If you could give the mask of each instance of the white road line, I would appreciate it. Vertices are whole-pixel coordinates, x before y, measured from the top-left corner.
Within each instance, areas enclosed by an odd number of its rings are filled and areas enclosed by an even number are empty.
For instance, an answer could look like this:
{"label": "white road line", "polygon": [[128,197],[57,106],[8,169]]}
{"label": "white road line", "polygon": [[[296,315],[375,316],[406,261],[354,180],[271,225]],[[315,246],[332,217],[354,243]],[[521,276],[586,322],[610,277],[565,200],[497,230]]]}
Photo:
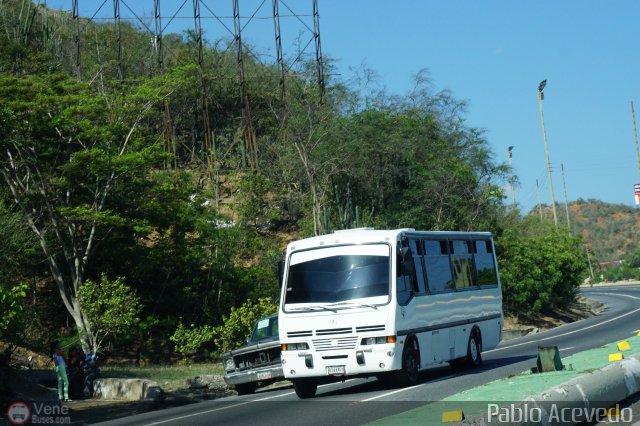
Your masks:
{"label": "white road line", "polygon": [[425,383],[406,388],[403,388],[373,397],[359,401],[362,402],[366,402],[374,400],[388,396],[405,391],[418,388],[426,385],[430,383],[428,382]]}
{"label": "white road line", "polygon": [[[607,323],[618,320],[622,318],[640,311],[640,308],[634,310],[602,322],[589,326],[569,332],[553,336],[543,338],[528,342],[521,343],[494,349],[483,352],[484,353],[488,353],[495,352],[516,347],[552,339],[569,335],[600,326]],[[633,299],[640,300],[640,298],[635,296],[621,294],[609,293],[598,293],[601,294],[615,296],[628,297]]]}
{"label": "white road line", "polygon": [[[280,397],[294,394],[295,392],[286,393],[254,400],[243,402],[237,404],[213,409],[182,416],[172,418],[147,424],[146,426],[158,425],[184,419],[193,417],[214,412],[249,404],[249,403],[258,402]],[[349,379],[344,382],[340,382],[332,383],[321,385],[318,387],[325,387],[348,382],[355,380],[356,379]]]}
{"label": "white road line", "polygon": [[287,392],[289,393],[285,393],[267,397],[262,398],[254,400],[249,401],[251,402],[257,402],[264,401],[268,400],[285,396],[295,394],[295,392]]}
{"label": "white road line", "polygon": [[575,348],[573,347],[569,347],[567,348],[560,348],[559,351],[567,351]]}
{"label": "white road line", "polygon": [[147,426],[157,425],[162,424],[193,417],[214,412],[236,407],[248,404],[253,401],[248,401],[233,405],[222,407],[217,408],[200,412],[194,413],[187,415],[172,418],[147,424]]}

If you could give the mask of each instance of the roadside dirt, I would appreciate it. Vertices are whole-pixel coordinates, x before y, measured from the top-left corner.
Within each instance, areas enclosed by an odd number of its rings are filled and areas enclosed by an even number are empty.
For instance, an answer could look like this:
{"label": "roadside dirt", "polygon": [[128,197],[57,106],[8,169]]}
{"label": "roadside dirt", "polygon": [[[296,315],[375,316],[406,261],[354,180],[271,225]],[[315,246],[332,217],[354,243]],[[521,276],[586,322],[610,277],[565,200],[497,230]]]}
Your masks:
{"label": "roadside dirt", "polygon": [[579,297],[575,304],[564,310],[556,312],[552,314],[540,315],[523,315],[519,317],[512,315],[505,314],[504,321],[504,331],[519,331],[524,335],[540,332],[599,314],[606,308],[603,304],[595,300],[583,297]]}

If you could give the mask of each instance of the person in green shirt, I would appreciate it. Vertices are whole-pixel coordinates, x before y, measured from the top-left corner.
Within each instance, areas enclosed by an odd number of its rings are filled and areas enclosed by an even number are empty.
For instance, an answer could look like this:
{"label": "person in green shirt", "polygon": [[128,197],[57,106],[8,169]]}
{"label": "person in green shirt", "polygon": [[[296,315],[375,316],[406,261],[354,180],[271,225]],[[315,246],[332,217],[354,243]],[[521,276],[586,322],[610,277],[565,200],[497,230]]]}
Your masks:
{"label": "person in green shirt", "polygon": [[66,364],[63,353],[61,349],[59,341],[57,340],[51,343],[51,357],[54,362],[58,383],[57,389],[59,398],[61,401],[70,402],[69,395],[69,383],[66,368]]}

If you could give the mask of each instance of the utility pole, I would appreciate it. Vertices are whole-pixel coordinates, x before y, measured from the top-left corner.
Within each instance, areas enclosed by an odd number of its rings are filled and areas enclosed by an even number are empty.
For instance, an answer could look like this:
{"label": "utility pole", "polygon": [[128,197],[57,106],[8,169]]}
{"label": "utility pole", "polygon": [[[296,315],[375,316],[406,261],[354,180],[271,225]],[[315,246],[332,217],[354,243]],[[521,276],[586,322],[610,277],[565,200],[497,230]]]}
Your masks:
{"label": "utility pole", "polygon": [[571,235],[571,228],[569,211],[568,207],[568,203],[566,185],[565,175],[564,171],[563,164],[561,164],[562,177],[563,181],[564,194],[565,202],[565,206],[567,222],[567,226],[569,231],[569,235]]}
{"label": "utility pole", "polygon": [[592,285],[595,280],[595,279],[592,266],[591,258],[590,257],[589,246],[590,245],[586,244],[583,246],[586,252],[587,256],[590,274],[591,279],[591,283]]}
{"label": "utility pole", "polygon": [[536,184],[538,203],[538,209],[541,221],[543,218],[543,216],[541,204],[541,197],[539,183],[537,178],[536,180]]}
{"label": "utility pole", "polygon": [[511,188],[512,200],[512,204],[515,209],[516,202],[515,197],[515,190],[513,178],[512,154],[512,149],[513,151],[514,146],[509,146],[508,149],[509,172],[509,179]]}
{"label": "utility pole", "polygon": [[552,208],[555,226],[557,230],[558,224],[557,213],[556,208],[555,199],[552,180],[551,165],[549,155],[547,140],[546,130],[544,120],[542,101],[544,100],[544,95],[543,91],[546,85],[547,80],[544,80],[539,84],[538,91],[539,109],[541,121],[543,137],[545,151],[547,164],[547,168],[549,180]]}
{"label": "utility pole", "polygon": [[74,22],[75,30],[75,37],[74,42],[75,48],[76,70],[77,78],[81,80],[81,71],[80,48],[80,28],[78,6],[78,0],[72,0],[72,18]]}

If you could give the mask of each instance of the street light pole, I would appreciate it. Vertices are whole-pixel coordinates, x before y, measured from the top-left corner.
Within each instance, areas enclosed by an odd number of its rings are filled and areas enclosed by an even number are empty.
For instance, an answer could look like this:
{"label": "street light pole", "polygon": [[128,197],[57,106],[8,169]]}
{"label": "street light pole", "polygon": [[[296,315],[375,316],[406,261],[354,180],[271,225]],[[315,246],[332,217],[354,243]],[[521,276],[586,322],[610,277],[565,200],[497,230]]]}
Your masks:
{"label": "street light pole", "polygon": [[544,97],[543,90],[546,84],[546,80],[544,80],[539,84],[538,91],[539,109],[541,121],[543,137],[545,151],[547,164],[547,169],[548,173],[552,207],[554,222],[557,230],[558,224],[557,213],[556,209],[552,178],[551,169],[551,165],[549,155],[547,140],[546,130],[544,120],[543,109],[542,105]]}
{"label": "street light pole", "polygon": [[509,172],[509,177],[511,189],[512,199],[512,204],[514,208],[516,204],[515,195],[515,190],[513,178],[512,156],[512,151],[514,147],[515,146],[509,146],[508,149]]}

